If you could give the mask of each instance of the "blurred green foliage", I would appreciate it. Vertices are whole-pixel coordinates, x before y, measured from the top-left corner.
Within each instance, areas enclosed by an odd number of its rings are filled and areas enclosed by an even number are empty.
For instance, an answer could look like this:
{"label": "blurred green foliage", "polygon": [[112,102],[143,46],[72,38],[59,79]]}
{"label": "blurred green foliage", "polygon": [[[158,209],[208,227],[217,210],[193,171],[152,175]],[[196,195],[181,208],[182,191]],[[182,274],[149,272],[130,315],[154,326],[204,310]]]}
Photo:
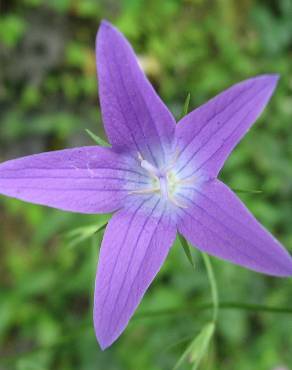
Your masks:
{"label": "blurred green foliage", "polygon": [[[92,144],[91,139],[85,132],[85,127],[103,137],[100,113],[98,107],[94,45],[96,32],[101,18],[107,18],[122,30],[132,43],[149,78],[175,115],[179,118],[187,93],[191,93],[190,110],[221,90],[240,80],[260,73],[277,72],[281,74],[279,86],[269,106],[256,125],[236,149],[228,161],[221,176],[233,188],[263,190],[260,194],[240,193],[241,197],[256,216],[292,251],[292,6],[292,0],[146,0],[4,0],[1,4],[0,27],[0,160],[43,151]],[[96,342],[91,321],[92,297],[100,234],[91,234],[92,226],[103,221],[99,216],[81,216],[1,198],[0,209],[0,369],[33,370],[105,370],[158,370],[171,369],[194,337],[211,318],[211,311],[185,311],[180,308],[211,301],[206,273],[199,255],[195,252],[195,273],[189,264],[177,242],[166,263],[148,292],[125,333],[109,350],[102,352]],[[213,370],[274,370],[283,365],[292,370],[292,315],[235,310],[220,310],[217,331],[202,368]],[[221,300],[291,307],[292,280],[266,277],[212,258]],[[180,313],[143,316],[142,312],[159,310],[176,307]],[[67,235],[72,230],[77,239],[85,229],[86,237],[75,243]],[[183,369],[191,368],[185,363]]]}

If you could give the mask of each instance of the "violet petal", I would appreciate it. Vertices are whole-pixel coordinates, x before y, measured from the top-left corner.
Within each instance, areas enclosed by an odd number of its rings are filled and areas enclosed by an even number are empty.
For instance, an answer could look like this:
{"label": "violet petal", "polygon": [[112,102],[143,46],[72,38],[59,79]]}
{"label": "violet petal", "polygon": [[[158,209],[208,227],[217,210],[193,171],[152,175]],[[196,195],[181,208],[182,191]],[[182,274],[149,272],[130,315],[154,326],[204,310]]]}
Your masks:
{"label": "violet petal", "polygon": [[172,150],[175,128],[175,121],[171,114],[154,90],[139,66],[132,48],[128,42],[120,32],[107,22],[103,21],[98,32],[96,44],[98,78],[99,82],[99,93],[103,118],[106,132],[113,147],[133,150],[140,153],[145,159],[155,164],[161,164],[165,158]]}
{"label": "violet petal", "polygon": [[142,172],[131,165],[131,158],[125,158],[117,154],[112,149],[93,146],[49,152],[25,157],[5,162],[0,165],[0,194],[16,198],[33,203],[44,205],[68,211],[84,213],[100,213],[111,212],[121,207],[129,193],[129,190],[135,189],[145,178]]}
{"label": "violet petal", "polygon": [[97,339],[103,349],[115,341],[125,328],[148,287],[158,272],[166,257],[176,235],[176,229],[165,209],[165,204],[160,200],[153,197],[141,199],[130,209],[118,211],[110,221],[106,229],[100,252],[95,288],[94,321]]}
{"label": "violet petal", "polygon": [[176,135],[178,139],[183,164],[179,171],[184,176],[192,176],[196,171],[201,170],[208,172],[210,176],[216,177],[226,159],[237,144],[264,109],[274,90],[278,79],[278,75],[263,75],[246,80],[231,87],[187,115],[178,123]]}
{"label": "violet petal", "polygon": [[292,258],[276,239],[262,226],[248,210],[234,193],[224,184],[218,180],[213,180],[202,185],[200,189],[194,189],[194,195],[188,208],[182,211],[183,215],[178,225],[178,230],[195,246],[199,249],[210,254],[256,271],[277,276],[292,276]]}

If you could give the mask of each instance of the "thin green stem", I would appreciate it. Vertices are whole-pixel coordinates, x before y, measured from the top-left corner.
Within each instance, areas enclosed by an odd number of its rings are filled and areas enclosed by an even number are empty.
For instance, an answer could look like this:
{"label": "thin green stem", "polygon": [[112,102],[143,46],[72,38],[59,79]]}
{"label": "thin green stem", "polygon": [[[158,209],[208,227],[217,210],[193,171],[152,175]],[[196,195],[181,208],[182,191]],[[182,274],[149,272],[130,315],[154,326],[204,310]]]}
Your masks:
{"label": "thin green stem", "polygon": [[210,259],[208,255],[204,253],[202,253],[203,260],[205,265],[210,285],[212,298],[213,304],[213,320],[214,324],[217,321],[219,305],[218,292],[216,280],[213,269]]}
{"label": "thin green stem", "polygon": [[[192,315],[197,312],[202,311],[214,309],[214,303],[212,302],[210,303],[203,303],[195,305],[191,305],[184,307],[171,308],[171,307],[158,310],[149,310],[138,313],[134,316],[134,319],[142,319],[150,317],[170,316],[185,315]],[[220,302],[220,310],[237,310],[253,312],[259,312],[275,314],[292,314],[292,307],[285,307],[269,306],[256,304],[252,304],[240,302]]]}
{"label": "thin green stem", "polygon": [[[52,345],[36,347],[30,350],[3,356],[0,358],[0,363],[4,363],[16,360],[23,357],[36,352],[60,347],[74,340],[80,336],[81,331],[86,330],[92,331],[92,322],[91,320],[83,322],[81,325],[75,327],[73,331],[67,335],[59,338],[58,342]],[[158,310],[149,310],[138,313],[133,317],[133,320],[165,316],[187,315],[186,314],[192,315],[196,312],[214,309],[214,302],[210,303],[203,303],[185,307],[171,308],[171,307]],[[240,302],[229,302],[220,302],[220,310],[238,310],[250,312],[261,312],[273,314],[288,314],[292,315],[292,307],[285,307],[269,306],[256,304],[252,304]]]}

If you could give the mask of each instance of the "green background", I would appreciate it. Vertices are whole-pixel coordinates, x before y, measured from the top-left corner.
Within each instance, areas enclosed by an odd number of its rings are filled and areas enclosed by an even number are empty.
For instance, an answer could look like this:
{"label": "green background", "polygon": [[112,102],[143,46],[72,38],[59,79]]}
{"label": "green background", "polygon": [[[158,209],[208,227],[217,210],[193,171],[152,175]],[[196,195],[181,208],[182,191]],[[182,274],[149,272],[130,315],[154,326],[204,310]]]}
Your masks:
{"label": "green background", "polygon": [[[262,190],[260,194],[246,193],[238,194],[258,218],[292,253],[292,0],[208,0],[123,1],[105,0],[2,0],[0,23],[0,160],[4,160],[43,151],[93,144],[85,131],[85,127],[103,136],[97,91],[94,45],[96,32],[102,17],[110,20],[125,34],[133,45],[148,76],[175,116],[179,118],[186,95],[191,92],[191,110],[231,84],[260,73],[279,72],[281,77],[276,93],[261,118],[229,158],[220,176],[229,185],[235,188]],[[211,297],[206,272],[199,253],[194,250],[195,272],[191,267],[178,243],[173,247],[168,259],[152,285],[126,331],[110,349],[102,352],[96,342],[91,320],[93,287],[100,235],[86,237],[86,226],[99,222],[100,216],[76,215],[0,197],[0,369],[33,370],[124,370],[171,370],[189,342],[210,319],[212,314],[211,310],[196,310],[193,306],[211,302]],[[292,313],[279,314],[253,310],[221,309],[214,339],[201,368],[207,370],[261,370],[292,369]],[[212,258],[221,301],[292,308],[292,280],[267,277]],[[74,229],[82,226],[81,233],[67,234]],[[188,370],[192,367],[187,362],[180,368]]]}

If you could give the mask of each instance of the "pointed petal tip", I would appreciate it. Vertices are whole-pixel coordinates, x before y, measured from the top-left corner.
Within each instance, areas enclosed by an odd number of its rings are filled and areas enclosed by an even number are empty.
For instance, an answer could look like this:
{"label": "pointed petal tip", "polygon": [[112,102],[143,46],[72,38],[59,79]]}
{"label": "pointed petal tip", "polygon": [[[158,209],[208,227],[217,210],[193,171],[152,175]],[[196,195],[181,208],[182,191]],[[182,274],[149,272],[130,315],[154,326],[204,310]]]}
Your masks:
{"label": "pointed petal tip", "polygon": [[116,341],[120,334],[113,335],[109,336],[108,333],[109,332],[103,333],[101,333],[100,330],[98,331],[95,325],[95,332],[96,338],[101,350],[104,351],[108,348]]}
{"label": "pointed petal tip", "polygon": [[105,32],[113,32],[120,33],[120,32],[112,23],[105,19],[102,19],[100,23],[99,29],[98,33]]}
{"label": "pointed petal tip", "polygon": [[276,238],[271,235],[254,217],[248,210],[237,196],[224,184],[218,180],[204,184],[198,191],[197,198],[190,201],[189,207],[185,215],[181,220],[178,229],[191,243],[204,252],[219,258],[263,274],[278,277],[292,277],[292,257]]}
{"label": "pointed petal tip", "polygon": [[110,25],[108,21],[104,19],[103,18],[100,22],[96,35],[96,44],[98,40],[98,39],[100,36],[100,35],[103,31],[104,30],[109,27],[110,27]]}
{"label": "pointed petal tip", "polygon": [[248,79],[249,80],[241,81],[244,83],[253,82],[260,83],[264,83],[266,87],[268,87],[273,91],[275,88],[280,78],[280,74],[274,73],[267,73],[263,74],[257,75]]}
{"label": "pointed petal tip", "polygon": [[[107,225],[100,252],[94,294],[93,320],[96,338],[102,350],[112,345],[124,331],[148,288],[160,269],[168,254],[170,247],[175,239],[176,229],[165,213],[164,205],[158,210],[159,202],[153,202],[149,208],[142,210],[144,203],[139,201],[132,211],[122,210],[114,215]],[[154,211],[159,212],[155,220]]]}
{"label": "pointed petal tip", "polygon": [[280,78],[280,74],[274,73],[266,73],[268,74],[264,74],[256,76],[255,79],[260,79],[265,80],[270,83],[273,88],[277,85],[278,81]]}
{"label": "pointed petal tip", "polygon": [[292,277],[292,260],[291,256],[287,253],[288,254],[287,259],[288,259],[287,264],[288,265],[284,267],[282,271],[278,274],[276,275],[280,277],[287,278]]}
{"label": "pointed petal tip", "polygon": [[107,20],[106,19],[102,19],[96,35],[96,39],[95,42],[96,48],[98,48],[98,44],[100,44],[103,42],[108,43],[108,42],[112,43],[112,41],[109,41],[109,37],[117,35],[116,36],[124,37],[123,36],[119,30],[111,23]]}
{"label": "pointed petal tip", "polygon": [[273,267],[268,269],[269,270],[263,269],[263,270],[255,268],[253,270],[260,273],[263,273],[272,277],[285,278],[287,278],[292,277],[292,259],[290,255],[286,249],[281,245],[281,247],[283,254],[281,257],[281,261],[275,261],[275,263]]}
{"label": "pointed petal tip", "polygon": [[273,78],[274,78],[275,81],[278,81],[280,78],[281,77],[279,73],[270,73],[272,74],[268,74]]}
{"label": "pointed petal tip", "polygon": [[104,19],[103,18],[100,22],[99,28],[98,28],[96,36],[96,45],[98,41],[98,40],[103,32],[106,32],[108,30],[114,29],[114,27],[108,20]]}
{"label": "pointed petal tip", "polygon": [[97,339],[98,342],[100,347],[101,351],[105,351],[111,344],[112,343],[108,343],[105,341],[100,340],[102,339]]}
{"label": "pointed petal tip", "polygon": [[265,75],[267,76],[268,79],[269,77],[270,82],[275,85],[277,84],[280,78],[280,74],[274,73],[269,74]]}
{"label": "pointed petal tip", "polygon": [[107,20],[105,19],[102,19],[100,23],[100,27],[113,28],[115,27]]}

